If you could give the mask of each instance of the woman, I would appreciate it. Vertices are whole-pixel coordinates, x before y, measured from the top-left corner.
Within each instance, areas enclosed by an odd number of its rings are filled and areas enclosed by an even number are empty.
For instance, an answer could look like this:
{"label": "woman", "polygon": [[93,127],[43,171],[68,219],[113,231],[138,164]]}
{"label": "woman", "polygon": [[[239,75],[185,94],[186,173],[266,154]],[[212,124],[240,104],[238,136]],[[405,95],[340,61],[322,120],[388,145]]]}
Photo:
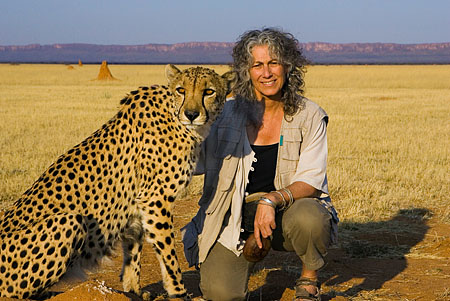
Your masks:
{"label": "woman", "polygon": [[304,68],[306,61],[298,47],[298,41],[290,34],[271,28],[260,30],[253,30],[243,34],[233,50],[233,68],[237,75],[237,82],[234,88],[235,99],[229,100],[204,143],[201,157],[196,170],[205,174],[204,189],[198,213],[182,231],[186,257],[190,265],[200,266],[200,288],[205,299],[214,300],[244,300],[246,296],[248,279],[254,264],[241,256],[244,243],[248,236],[243,228],[244,198],[256,192],[266,192],[258,201],[252,230],[258,247],[262,249],[262,238],[271,238],[273,249],[296,252],[302,262],[302,273],[296,284],[296,300],[320,300],[318,270],[323,266],[327,248],[336,238],[337,216],[328,195],[326,171],[327,152],[326,129],[328,116],[318,105],[302,96]]}

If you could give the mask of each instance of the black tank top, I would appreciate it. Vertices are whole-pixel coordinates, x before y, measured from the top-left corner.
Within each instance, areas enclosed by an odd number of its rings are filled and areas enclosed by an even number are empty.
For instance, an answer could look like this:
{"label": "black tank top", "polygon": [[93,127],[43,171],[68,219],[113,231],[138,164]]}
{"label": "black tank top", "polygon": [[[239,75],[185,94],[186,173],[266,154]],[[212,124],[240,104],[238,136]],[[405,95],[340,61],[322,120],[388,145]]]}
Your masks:
{"label": "black tank top", "polygon": [[269,192],[275,190],[274,183],[277,159],[278,149],[278,143],[270,145],[251,145],[252,149],[255,153],[256,162],[252,162],[252,169],[249,173],[249,182],[247,186],[246,190],[249,194],[257,192]]}

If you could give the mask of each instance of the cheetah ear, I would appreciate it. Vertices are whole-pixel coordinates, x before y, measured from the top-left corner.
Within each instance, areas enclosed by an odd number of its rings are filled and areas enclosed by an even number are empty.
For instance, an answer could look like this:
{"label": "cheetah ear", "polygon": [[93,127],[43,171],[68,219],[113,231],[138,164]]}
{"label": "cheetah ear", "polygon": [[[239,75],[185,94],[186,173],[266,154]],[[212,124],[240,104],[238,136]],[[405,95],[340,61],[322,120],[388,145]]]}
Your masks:
{"label": "cheetah ear", "polygon": [[169,85],[180,72],[181,74],[181,72],[178,68],[171,64],[167,64],[165,70],[166,80],[167,78]]}
{"label": "cheetah ear", "polygon": [[227,94],[229,94],[231,92],[235,85],[237,81],[237,77],[236,73],[232,71],[228,71],[222,75],[222,78],[226,81],[227,87]]}

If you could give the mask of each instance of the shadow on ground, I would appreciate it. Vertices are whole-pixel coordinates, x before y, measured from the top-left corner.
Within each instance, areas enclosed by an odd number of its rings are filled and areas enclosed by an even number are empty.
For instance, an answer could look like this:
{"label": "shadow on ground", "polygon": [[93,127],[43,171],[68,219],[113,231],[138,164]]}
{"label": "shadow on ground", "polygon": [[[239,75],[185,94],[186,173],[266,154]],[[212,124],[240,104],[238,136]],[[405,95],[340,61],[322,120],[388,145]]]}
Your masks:
{"label": "shadow on ground", "polygon": [[[426,222],[431,216],[430,210],[422,208],[401,209],[392,219],[386,221],[363,223],[340,223],[340,240],[339,247],[330,250],[327,258],[328,264],[320,273],[323,286],[333,289],[324,290],[322,300],[330,300],[337,296],[348,297],[360,295],[365,291],[371,291],[379,289],[387,282],[404,271],[408,265],[405,256],[411,249],[424,239],[429,227]],[[259,277],[262,284],[251,291],[249,300],[291,300],[294,293],[295,280],[300,276],[301,271],[299,262],[295,254],[283,252],[272,252],[256,267],[261,271],[255,273],[252,277]],[[286,292],[283,288],[289,288]]]}

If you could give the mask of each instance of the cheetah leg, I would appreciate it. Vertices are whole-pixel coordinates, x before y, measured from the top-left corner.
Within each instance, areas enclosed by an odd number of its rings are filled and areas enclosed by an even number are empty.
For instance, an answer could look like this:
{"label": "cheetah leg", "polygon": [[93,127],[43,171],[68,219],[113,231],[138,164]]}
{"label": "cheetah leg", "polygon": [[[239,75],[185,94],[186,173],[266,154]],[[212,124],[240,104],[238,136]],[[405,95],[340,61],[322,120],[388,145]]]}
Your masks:
{"label": "cheetah leg", "polygon": [[[157,221],[153,222],[146,222],[144,225],[146,233],[155,250],[158,259],[160,264],[164,287],[170,297],[179,297],[186,296],[186,290],[183,283],[181,271],[175,250],[175,242],[173,230],[173,220],[168,210],[161,210],[167,212],[165,215],[157,215]],[[143,221],[150,221],[155,220],[155,215],[151,215],[144,217]]]}
{"label": "cheetah leg", "polygon": [[141,295],[140,284],[141,255],[143,244],[143,230],[141,220],[137,217],[131,217],[128,222],[126,229],[122,235],[123,263],[122,271],[120,276],[123,286],[124,291],[128,292],[132,292],[138,295]]}
{"label": "cheetah leg", "polygon": [[0,239],[2,246],[0,260],[0,269],[3,273],[0,278],[0,296],[5,297],[27,298],[40,295],[50,286],[58,281],[61,277],[76,261],[80,257],[86,238],[87,229],[81,215],[63,213],[50,216],[34,224],[30,228],[1,234]]}

